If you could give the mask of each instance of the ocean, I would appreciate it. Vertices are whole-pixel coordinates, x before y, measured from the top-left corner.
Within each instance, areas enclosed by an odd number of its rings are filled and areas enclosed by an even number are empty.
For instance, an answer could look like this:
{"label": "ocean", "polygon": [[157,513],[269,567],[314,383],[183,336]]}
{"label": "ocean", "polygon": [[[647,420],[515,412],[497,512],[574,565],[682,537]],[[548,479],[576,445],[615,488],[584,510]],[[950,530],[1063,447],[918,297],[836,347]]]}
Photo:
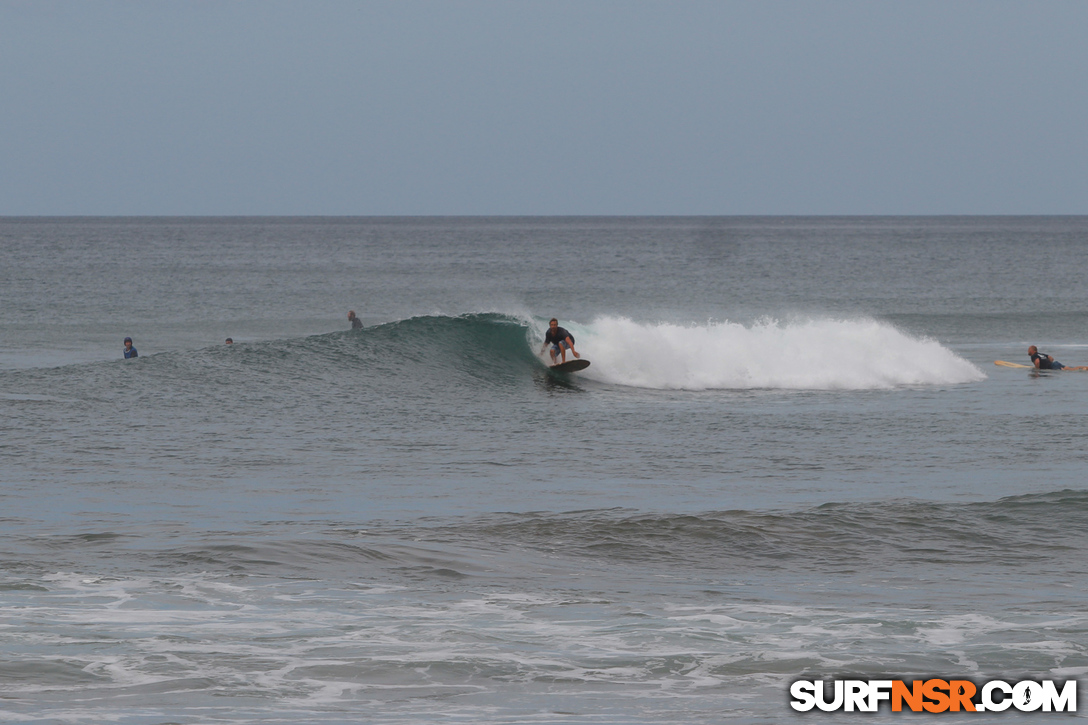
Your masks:
{"label": "ocean", "polygon": [[[797,679],[1079,679],[1088,674],[1088,374],[997,368],[995,359],[1026,363],[1030,343],[1067,365],[1088,365],[1088,217],[236,218],[8,218],[0,223],[0,722],[147,725],[174,723],[772,723],[837,717],[791,710],[789,685]],[[548,371],[538,354],[551,316],[572,333],[590,368],[567,376]],[[882,710],[852,717],[880,723],[914,717]],[[945,713],[941,722],[984,722],[976,713]],[[122,359],[123,337],[132,336],[139,358]],[[347,310],[357,311],[365,327],[351,330]]]}

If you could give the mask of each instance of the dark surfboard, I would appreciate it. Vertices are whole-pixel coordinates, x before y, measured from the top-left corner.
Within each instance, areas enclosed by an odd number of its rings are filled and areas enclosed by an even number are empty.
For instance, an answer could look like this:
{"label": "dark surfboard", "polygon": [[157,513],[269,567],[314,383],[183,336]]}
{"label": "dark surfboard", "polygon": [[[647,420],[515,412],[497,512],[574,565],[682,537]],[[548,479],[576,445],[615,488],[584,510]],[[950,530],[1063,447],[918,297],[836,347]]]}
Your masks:
{"label": "dark surfboard", "polygon": [[590,365],[590,361],[583,359],[577,359],[550,366],[550,369],[557,372],[568,373],[582,370],[586,368]]}

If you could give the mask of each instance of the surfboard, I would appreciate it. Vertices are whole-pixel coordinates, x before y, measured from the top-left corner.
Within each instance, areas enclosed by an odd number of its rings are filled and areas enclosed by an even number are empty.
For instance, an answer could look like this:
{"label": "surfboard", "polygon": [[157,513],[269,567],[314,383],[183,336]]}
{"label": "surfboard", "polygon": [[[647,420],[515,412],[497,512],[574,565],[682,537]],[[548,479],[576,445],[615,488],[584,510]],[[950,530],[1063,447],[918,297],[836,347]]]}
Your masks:
{"label": "surfboard", "polygon": [[582,370],[590,366],[590,362],[583,358],[581,359],[576,359],[550,366],[550,369],[557,372],[568,373]]}
{"label": "surfboard", "polygon": [[[1088,368],[1081,366],[1070,367],[1068,366],[1059,370],[1045,369],[1040,369],[1035,371],[1042,374],[1054,372],[1088,372]],[[1028,369],[1035,370],[1034,365],[1027,365],[998,360],[993,364],[1000,366],[1014,368]]]}

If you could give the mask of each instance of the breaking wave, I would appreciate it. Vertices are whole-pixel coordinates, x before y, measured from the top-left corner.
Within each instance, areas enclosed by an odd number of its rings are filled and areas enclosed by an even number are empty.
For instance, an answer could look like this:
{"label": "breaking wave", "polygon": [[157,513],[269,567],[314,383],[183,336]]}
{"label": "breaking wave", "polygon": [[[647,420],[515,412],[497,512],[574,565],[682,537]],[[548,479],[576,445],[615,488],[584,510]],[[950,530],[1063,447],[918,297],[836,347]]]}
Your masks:
{"label": "breaking wave", "polygon": [[986,378],[980,369],[934,340],[911,337],[888,324],[871,319],[853,320],[817,319],[794,322],[767,320],[748,326],[729,321],[687,325],[636,322],[624,317],[603,317],[583,326],[568,325],[577,337],[577,348],[594,363],[585,376],[603,382],[642,388],[695,390],[726,389],[866,390],[915,385],[942,385],[974,382]]}

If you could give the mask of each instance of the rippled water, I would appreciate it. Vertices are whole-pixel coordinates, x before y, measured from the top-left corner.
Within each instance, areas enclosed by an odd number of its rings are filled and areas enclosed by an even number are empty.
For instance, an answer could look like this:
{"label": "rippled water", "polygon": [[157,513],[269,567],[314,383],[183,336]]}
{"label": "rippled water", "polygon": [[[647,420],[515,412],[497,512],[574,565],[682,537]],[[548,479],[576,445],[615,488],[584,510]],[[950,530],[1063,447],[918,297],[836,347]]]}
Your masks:
{"label": "rippled water", "polygon": [[[869,219],[0,219],[0,721],[77,723],[338,722],[777,722],[789,717],[788,684],[799,677],[1080,678],[1088,671],[1085,608],[1087,375],[997,368],[995,358],[1023,362],[1031,342],[1068,364],[1088,363],[1086,288],[1079,272],[1088,260],[1088,218]],[[573,376],[553,375],[536,355],[547,319],[556,315],[592,366]],[[120,360],[123,336],[132,335],[141,357]],[[346,310],[357,309],[367,327],[349,331]]]}

